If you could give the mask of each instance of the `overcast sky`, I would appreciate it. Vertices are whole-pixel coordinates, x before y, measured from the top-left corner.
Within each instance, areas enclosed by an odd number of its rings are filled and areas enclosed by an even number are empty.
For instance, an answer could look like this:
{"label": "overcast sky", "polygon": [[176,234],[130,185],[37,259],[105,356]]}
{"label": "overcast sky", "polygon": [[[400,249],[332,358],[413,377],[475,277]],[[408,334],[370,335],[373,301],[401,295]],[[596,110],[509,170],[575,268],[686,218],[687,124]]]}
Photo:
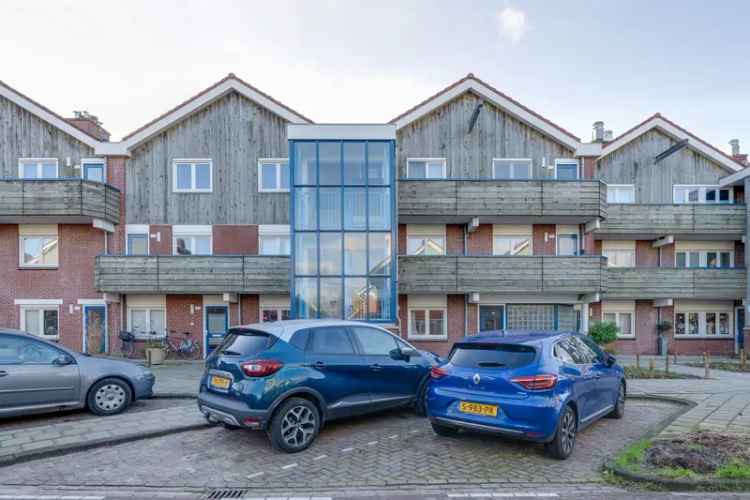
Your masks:
{"label": "overcast sky", "polygon": [[96,114],[117,139],[232,72],[317,122],[385,122],[470,72],[588,141],[592,122],[601,119],[616,135],[658,111],[727,152],[729,139],[739,138],[746,153],[750,149],[750,2],[743,0],[714,2],[704,1],[432,1],[404,0],[338,1],[138,1],[4,1],[0,6],[0,79],[64,116],[82,108]]}

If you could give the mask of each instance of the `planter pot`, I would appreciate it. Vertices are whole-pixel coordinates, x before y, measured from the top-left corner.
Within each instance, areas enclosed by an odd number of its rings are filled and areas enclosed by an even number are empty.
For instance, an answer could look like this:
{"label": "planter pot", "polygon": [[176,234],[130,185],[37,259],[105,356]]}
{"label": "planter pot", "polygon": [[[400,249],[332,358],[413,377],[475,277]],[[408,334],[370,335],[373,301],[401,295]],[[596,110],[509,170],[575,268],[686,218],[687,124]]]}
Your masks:
{"label": "planter pot", "polygon": [[146,360],[148,365],[159,365],[163,363],[165,358],[165,352],[163,348],[146,348],[145,352],[146,356]]}

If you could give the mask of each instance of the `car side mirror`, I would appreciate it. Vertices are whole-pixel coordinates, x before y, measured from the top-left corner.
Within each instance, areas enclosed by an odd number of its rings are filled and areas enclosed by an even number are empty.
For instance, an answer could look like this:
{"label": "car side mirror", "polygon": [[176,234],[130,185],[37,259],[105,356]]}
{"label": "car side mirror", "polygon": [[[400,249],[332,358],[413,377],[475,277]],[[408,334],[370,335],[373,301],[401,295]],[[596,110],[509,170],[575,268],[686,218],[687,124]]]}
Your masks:
{"label": "car side mirror", "polygon": [[70,355],[66,354],[62,354],[56,358],[53,362],[52,364],[56,366],[66,366],[74,363],[75,361]]}
{"label": "car side mirror", "polygon": [[610,367],[614,365],[616,362],[616,358],[612,355],[607,353],[604,361],[606,365],[606,366]]}
{"label": "car side mirror", "polygon": [[400,347],[399,350],[401,358],[407,360],[417,355],[417,351],[414,349],[410,347]]}

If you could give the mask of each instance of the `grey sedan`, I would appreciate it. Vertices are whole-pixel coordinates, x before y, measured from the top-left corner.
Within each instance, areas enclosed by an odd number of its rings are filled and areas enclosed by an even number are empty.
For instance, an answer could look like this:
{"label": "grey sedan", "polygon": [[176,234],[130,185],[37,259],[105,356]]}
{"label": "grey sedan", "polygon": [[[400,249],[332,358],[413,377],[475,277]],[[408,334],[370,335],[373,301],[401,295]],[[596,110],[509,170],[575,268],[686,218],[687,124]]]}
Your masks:
{"label": "grey sedan", "polygon": [[86,408],[98,415],[113,415],[124,411],[134,400],[151,397],[155,378],[150,370],[131,362],[93,357],[73,351],[53,343],[16,330],[0,329],[0,417],[79,408]]}

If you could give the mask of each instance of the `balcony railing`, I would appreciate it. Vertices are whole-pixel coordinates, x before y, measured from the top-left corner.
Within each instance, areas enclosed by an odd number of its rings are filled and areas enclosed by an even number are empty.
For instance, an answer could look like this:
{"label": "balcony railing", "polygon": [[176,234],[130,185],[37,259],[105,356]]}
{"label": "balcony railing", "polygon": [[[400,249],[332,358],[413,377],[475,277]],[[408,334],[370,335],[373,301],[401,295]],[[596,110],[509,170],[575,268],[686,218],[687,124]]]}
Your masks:
{"label": "balcony railing", "polygon": [[78,178],[61,178],[59,179],[0,179],[0,220],[7,222],[32,222],[36,221],[55,222],[88,223],[95,219],[100,219],[116,225],[120,222],[120,206],[121,194],[119,190],[110,185]]}
{"label": "balcony railing", "polygon": [[746,268],[721,269],[693,268],[610,268],[608,270],[608,286],[606,299],[658,299],[665,298],[686,299],[731,300],[744,298],[746,293]]}
{"label": "balcony railing", "polygon": [[95,274],[95,286],[100,292],[121,293],[166,293],[177,294],[200,293],[289,293],[289,257],[283,256],[111,256],[104,255],[96,257]]}
{"label": "balcony railing", "polygon": [[497,293],[568,293],[585,294],[605,291],[607,286],[606,259],[598,256],[399,256],[399,293],[470,293],[474,292]]}
{"label": "balcony railing", "polygon": [[517,219],[529,222],[544,217],[547,221],[565,223],[582,223],[607,217],[606,184],[598,180],[586,180],[568,181],[547,179],[543,180],[512,180],[464,179],[426,180],[400,179],[398,189],[399,219],[404,222],[429,220],[464,222],[476,216],[489,220]]}
{"label": "balcony railing", "polygon": [[607,219],[601,222],[601,227],[594,233],[596,238],[602,239],[622,237],[633,239],[640,237],[645,239],[668,235],[689,235],[693,238],[702,236],[709,238],[720,236],[729,239],[734,238],[739,239],[746,233],[746,206],[742,204],[609,204],[607,211]]}

